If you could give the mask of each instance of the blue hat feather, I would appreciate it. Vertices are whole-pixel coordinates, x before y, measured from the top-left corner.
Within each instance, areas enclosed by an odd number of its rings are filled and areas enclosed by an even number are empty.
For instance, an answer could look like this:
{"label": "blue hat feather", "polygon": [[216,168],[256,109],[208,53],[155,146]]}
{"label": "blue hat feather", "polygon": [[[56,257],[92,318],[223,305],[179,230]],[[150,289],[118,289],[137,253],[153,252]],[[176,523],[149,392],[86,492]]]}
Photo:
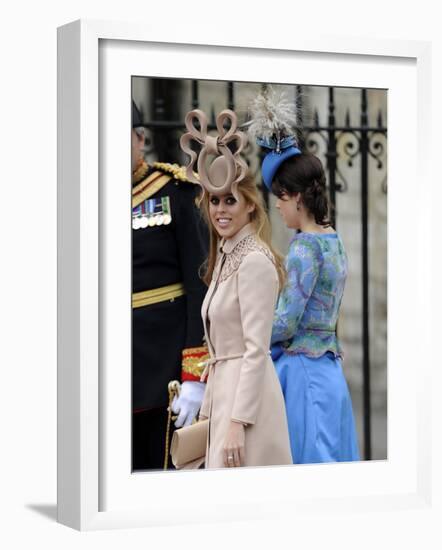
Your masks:
{"label": "blue hat feather", "polygon": [[247,125],[249,134],[256,139],[257,144],[269,150],[263,160],[261,169],[262,173],[262,178],[266,187],[270,190],[275,174],[282,163],[290,157],[301,154],[296,138],[297,128],[297,109],[294,101],[289,101],[284,93],[276,92],[272,87],[268,88],[254,100],[250,108],[251,114],[251,120]]}

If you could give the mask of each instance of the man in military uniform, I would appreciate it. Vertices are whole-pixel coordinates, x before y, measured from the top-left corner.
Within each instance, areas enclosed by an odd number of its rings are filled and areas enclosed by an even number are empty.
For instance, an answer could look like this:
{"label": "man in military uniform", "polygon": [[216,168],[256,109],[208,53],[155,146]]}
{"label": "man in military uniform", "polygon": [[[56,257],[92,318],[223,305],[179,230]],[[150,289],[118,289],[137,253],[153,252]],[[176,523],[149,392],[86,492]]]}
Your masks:
{"label": "man in military uniform", "polygon": [[[133,414],[132,437],[132,470],[159,469],[165,467],[166,451],[166,433],[168,417],[168,383],[172,380],[182,380],[181,394],[173,409],[178,413],[176,426],[189,425],[198,412],[203,396],[205,385],[199,381],[203,369],[201,363],[208,358],[207,348],[203,342],[203,328],[200,311],[206,288],[199,276],[199,269],[206,257],[206,247],[195,205],[196,186],[187,180],[181,166],[162,163],[147,164],[143,158],[144,130],[140,112],[132,101],[132,258],[133,292],[132,343],[133,356],[132,369],[132,396]],[[169,436],[169,443],[174,427],[172,423]]]}

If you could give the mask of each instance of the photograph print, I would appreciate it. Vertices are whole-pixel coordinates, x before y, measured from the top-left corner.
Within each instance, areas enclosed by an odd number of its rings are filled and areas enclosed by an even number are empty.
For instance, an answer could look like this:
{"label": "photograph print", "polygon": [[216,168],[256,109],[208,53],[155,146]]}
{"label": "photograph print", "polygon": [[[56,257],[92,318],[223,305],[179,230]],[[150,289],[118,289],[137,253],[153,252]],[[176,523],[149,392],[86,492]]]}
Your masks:
{"label": "photograph print", "polygon": [[344,462],[387,459],[387,90],[381,89],[157,78],[132,76],[131,179],[132,245],[132,472],[167,470],[227,468]]}

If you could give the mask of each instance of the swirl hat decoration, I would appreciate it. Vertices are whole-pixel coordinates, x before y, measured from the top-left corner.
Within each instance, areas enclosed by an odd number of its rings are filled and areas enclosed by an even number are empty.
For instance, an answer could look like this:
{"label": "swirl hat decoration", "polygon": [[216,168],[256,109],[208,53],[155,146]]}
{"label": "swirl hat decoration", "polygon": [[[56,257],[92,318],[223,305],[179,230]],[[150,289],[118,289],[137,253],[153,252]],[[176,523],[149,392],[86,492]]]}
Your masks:
{"label": "swirl hat decoration", "polygon": [[252,103],[250,109],[252,118],[248,125],[248,133],[256,138],[256,142],[261,146],[269,150],[264,157],[261,168],[262,177],[265,185],[270,191],[273,180],[278,169],[285,160],[301,153],[296,140],[297,124],[297,114],[295,105],[287,99],[283,93],[278,93],[270,86],[264,93],[259,95]]}
{"label": "swirl hat decoration", "polygon": [[[198,108],[187,113],[185,120],[185,124],[188,131],[181,136],[180,143],[182,150],[190,156],[190,160],[186,167],[186,175],[189,180],[202,186],[203,190],[213,194],[223,195],[231,192],[237,199],[237,187],[248,171],[248,167],[241,154],[247,144],[247,135],[238,129],[237,115],[232,111],[227,109],[220,112],[216,118],[217,136],[208,135],[208,120],[206,114]],[[191,149],[190,144],[194,140],[202,146],[199,155]],[[193,170],[196,160],[199,179],[197,178]],[[227,129],[224,128],[225,121],[229,121],[231,126]],[[230,144],[235,144],[235,153],[229,148]],[[195,128],[194,120],[199,122],[200,129]]]}

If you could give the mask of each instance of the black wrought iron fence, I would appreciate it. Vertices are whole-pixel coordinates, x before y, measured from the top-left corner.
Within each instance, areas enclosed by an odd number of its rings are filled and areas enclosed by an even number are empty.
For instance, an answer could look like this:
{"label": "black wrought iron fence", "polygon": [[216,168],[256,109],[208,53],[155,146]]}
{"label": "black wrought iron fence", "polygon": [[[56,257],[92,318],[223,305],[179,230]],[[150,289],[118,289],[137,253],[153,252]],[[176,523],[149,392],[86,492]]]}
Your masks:
{"label": "black wrought iron fence", "polygon": [[[368,461],[372,456],[371,372],[370,363],[369,254],[368,211],[369,159],[375,159],[375,170],[381,170],[384,175],[381,184],[383,192],[387,194],[387,180],[385,166],[387,128],[384,124],[382,112],[378,111],[375,125],[369,125],[367,89],[360,89],[359,121],[353,122],[347,109],[344,124],[340,125],[336,123],[335,88],[329,86],[326,121],[322,123],[317,109],[313,109],[313,123],[304,125],[300,141],[301,148],[317,153],[320,149],[324,150],[329,191],[332,208],[332,220],[335,227],[339,224],[339,211],[337,205],[337,193],[344,193],[349,189],[349,184],[344,176],[342,168],[344,164],[351,168],[356,158],[360,159],[360,184],[362,263],[362,358],[363,440],[363,456]],[[184,81],[165,79],[151,79],[151,111],[143,114],[149,132],[146,154],[154,153],[158,159],[170,162],[183,162],[182,153],[179,148],[179,136],[184,131],[183,114],[190,108],[198,108],[200,104],[200,81],[187,81],[190,86],[190,105],[183,105],[182,98]],[[235,82],[225,82],[225,107],[235,110]],[[296,86],[294,98],[297,103],[302,118],[304,112],[302,104],[303,86]],[[215,129],[215,110],[212,106],[210,129]],[[268,196],[265,186],[261,186],[267,206]],[[249,154],[262,154],[252,150]]]}

